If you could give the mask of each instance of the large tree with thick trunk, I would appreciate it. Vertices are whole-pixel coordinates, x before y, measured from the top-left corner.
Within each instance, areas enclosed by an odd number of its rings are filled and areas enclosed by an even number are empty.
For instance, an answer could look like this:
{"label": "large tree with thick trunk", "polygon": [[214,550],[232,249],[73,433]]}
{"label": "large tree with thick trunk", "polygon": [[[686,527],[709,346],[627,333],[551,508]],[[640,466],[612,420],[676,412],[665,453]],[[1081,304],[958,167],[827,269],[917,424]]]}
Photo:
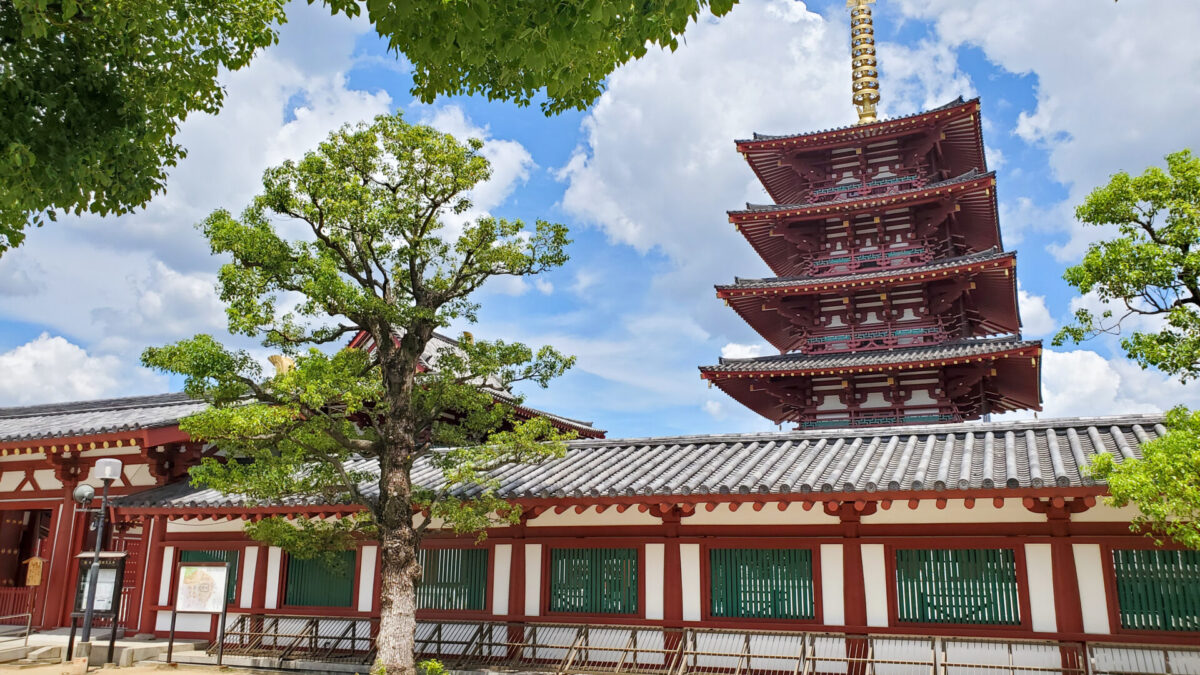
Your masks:
{"label": "large tree with thick trunk", "polygon": [[[287,162],[264,173],[263,190],[239,218],[217,210],[201,224],[214,253],[231,257],[218,278],[232,333],[259,338],[268,349],[289,355],[269,377],[248,351],[230,349],[206,334],[143,353],[149,367],[185,376],[187,393],[211,402],[210,409],[181,423],[191,435],[217,444],[226,456],[192,469],[193,481],[266,503],[297,495],[362,506],[353,517],[269,519],[248,526],[252,537],[285,547],[292,555],[311,557],[351,547],[357,537],[374,537],[381,545],[382,599],[377,653],[381,672],[414,672],[415,585],[420,575],[417,547],[429,524],[465,533],[519,518],[519,509],[495,496],[494,466],[562,454],[564,437],[546,419],[514,420],[504,395],[515,382],[528,381],[544,386],[573,362],[547,346],[536,352],[521,344],[475,340],[468,334],[454,342],[434,338],[436,330],[462,318],[473,322],[478,305],[470,297],[493,276],[529,276],[565,263],[567,234],[564,226],[540,221],[529,229],[521,222],[486,217],[448,228],[447,217],[459,221],[470,205],[469,192],[491,173],[478,140],[463,142],[426,126],[408,125],[397,114],[338,131],[298,162]],[[362,331],[370,348],[335,348]],[[413,470],[425,468],[437,479],[414,485]],[[378,461],[378,470],[353,470],[359,457]]]}

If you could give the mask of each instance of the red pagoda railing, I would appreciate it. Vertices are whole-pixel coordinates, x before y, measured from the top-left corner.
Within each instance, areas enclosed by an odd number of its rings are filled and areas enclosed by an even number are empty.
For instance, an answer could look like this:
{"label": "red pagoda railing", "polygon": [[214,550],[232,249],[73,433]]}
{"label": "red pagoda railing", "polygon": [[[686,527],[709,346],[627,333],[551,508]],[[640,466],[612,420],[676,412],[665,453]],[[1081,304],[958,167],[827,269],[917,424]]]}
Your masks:
{"label": "red pagoda railing", "polygon": [[903,324],[891,323],[858,326],[831,328],[815,332],[796,347],[805,354],[817,354],[851,352],[862,350],[881,349],[903,347],[914,347],[941,343],[950,337],[947,331],[942,326],[925,322],[921,325],[914,325],[911,321]]}
{"label": "red pagoda railing", "polygon": [[925,246],[912,246],[910,247],[887,250],[857,251],[835,251],[822,255],[814,255],[810,260],[807,275],[814,276],[827,276],[906,267],[929,263],[934,258],[934,251]]}
{"label": "red pagoda railing", "polygon": [[845,428],[912,424],[951,423],[964,421],[962,417],[957,411],[947,408],[922,410],[886,409],[864,410],[845,410],[831,411],[828,417],[822,416],[818,411],[814,419],[799,421],[798,428],[806,429]]}
{"label": "red pagoda railing", "polygon": [[897,193],[903,190],[919,189],[926,184],[927,180],[924,176],[907,175],[891,177],[867,181],[838,184],[834,184],[831,180],[827,186],[813,189],[809,192],[807,202],[812,203],[819,203],[844,199],[858,199]]}

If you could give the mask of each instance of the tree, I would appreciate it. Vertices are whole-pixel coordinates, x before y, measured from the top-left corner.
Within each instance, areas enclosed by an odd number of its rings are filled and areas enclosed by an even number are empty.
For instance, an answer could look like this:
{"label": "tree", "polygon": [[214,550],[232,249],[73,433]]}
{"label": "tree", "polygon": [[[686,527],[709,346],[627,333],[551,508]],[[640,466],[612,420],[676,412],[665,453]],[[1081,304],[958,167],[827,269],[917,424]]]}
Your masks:
{"label": "tree", "polygon": [[[1077,343],[1101,334],[1121,334],[1122,323],[1131,318],[1147,318],[1159,322],[1148,329],[1138,330],[1121,340],[1121,347],[1144,368],[1155,367],[1186,382],[1200,375],[1200,159],[1185,150],[1166,156],[1167,172],[1153,166],[1134,178],[1123,172],[1114,175],[1108,184],[1093,191],[1075,213],[1079,220],[1093,226],[1116,226],[1117,237],[1092,244],[1080,264],[1069,268],[1063,277],[1083,294],[1094,292],[1101,302],[1119,305],[1119,311],[1105,310],[1098,316],[1083,308],[1076,312],[1074,322],[1059,331],[1052,342],[1058,346],[1069,340]],[[1113,505],[1136,504],[1140,510],[1131,527],[1159,537],[1169,537],[1183,545],[1200,550],[1200,413],[1178,407],[1166,416],[1167,434],[1142,446],[1143,459],[1115,463],[1111,455],[1100,453],[1089,468],[1095,477],[1107,481]]]}
{"label": "tree", "polygon": [[103,215],[124,213],[144,204],[164,187],[167,170],[186,154],[173,139],[181,122],[192,112],[216,113],[220,108],[224,94],[216,79],[221,68],[235,70],[248,64],[256,51],[276,40],[274,26],[283,20],[283,0],[144,0],[137,2],[50,2],[46,0],[14,0],[0,3],[0,253],[23,242],[25,227],[55,219],[57,210]]}
{"label": "tree", "polygon": [[1136,331],[1121,341],[1122,348],[1144,368],[1155,367],[1185,382],[1200,375],[1200,159],[1186,150],[1166,156],[1168,172],[1153,166],[1135,178],[1123,172],[1114,175],[1108,184],[1093,191],[1076,211],[1076,218],[1091,226],[1116,226],[1120,236],[1092,244],[1080,264],[1069,268],[1063,277],[1083,294],[1094,292],[1101,302],[1120,304],[1119,316],[1106,309],[1098,316],[1086,309],[1077,310],[1074,323],[1061,329],[1052,340],[1056,347],[1068,340],[1079,342],[1103,333],[1120,334],[1122,323],[1132,317],[1154,317],[1163,322],[1158,330]]}
{"label": "tree", "polygon": [[[14,0],[0,4],[0,253],[22,242],[26,226],[54,219],[56,212],[121,214],[143,205],[163,189],[167,170],[186,154],[174,140],[180,123],[192,112],[216,113],[221,107],[223,91],[217,80],[221,69],[237,70],[248,64],[257,50],[276,41],[278,26],[285,21],[282,0],[147,0],[139,2],[90,2],[86,0]],[[717,16],[727,13],[736,0],[564,0],[559,2],[466,0],[447,2],[385,2],[354,0],[324,0],[333,14],[360,15],[363,5],[380,36],[413,65],[414,94],[427,103],[440,95],[477,94],[527,105],[543,91],[542,109],[548,114],[587,107],[601,94],[605,78],[619,66],[644,55],[649,44],[675,50],[686,27],[706,6]]]}
{"label": "tree", "polygon": [[[265,520],[247,529],[251,535],[307,557],[349,546],[355,537],[370,536],[380,541],[382,593],[377,657],[386,673],[414,673],[415,581],[420,577],[417,549],[424,531],[436,519],[458,532],[479,532],[495,522],[516,522],[521,510],[494,496],[498,484],[488,471],[507,462],[532,461],[562,454],[566,437],[542,417],[517,423],[490,393],[524,380],[544,386],[574,362],[547,346],[535,353],[523,344],[464,339],[423,359],[435,330],[456,319],[474,320],[478,305],[469,297],[491,277],[532,275],[565,263],[566,227],[541,221],[530,231],[521,222],[484,217],[466,225],[454,240],[444,238],[444,218],[463,213],[470,205],[468,191],[490,175],[478,139],[463,144],[428,127],[408,125],[397,115],[377,117],[373,124],[342,128],[301,160],[266,170],[262,191],[238,219],[218,209],[201,224],[214,252],[233,258],[220,271],[218,283],[232,333],[260,338],[265,346],[295,358],[268,378],[248,352],[233,350],[204,335],[143,352],[145,365],[186,377],[186,392],[211,403],[210,409],[182,422],[182,429],[223,449],[229,461],[207,460],[191,473],[195,482],[267,502],[294,495],[362,505],[355,517],[336,519]],[[322,349],[361,331],[368,333],[374,349]],[[435,468],[439,480],[414,485],[413,471]],[[379,470],[361,469],[355,457],[377,461]],[[285,239],[282,229],[303,232],[303,238]]]}
{"label": "tree", "polygon": [[1113,505],[1124,506],[1131,503],[1136,504],[1140,512],[1133,520],[1132,527],[1136,532],[1144,528],[1162,543],[1162,538],[1169,538],[1186,547],[1200,550],[1200,411],[1190,412],[1182,407],[1168,412],[1166,423],[1169,433],[1142,446],[1143,459],[1114,463],[1112,455],[1105,453],[1097,455],[1090,468],[1093,475],[1107,481]]}

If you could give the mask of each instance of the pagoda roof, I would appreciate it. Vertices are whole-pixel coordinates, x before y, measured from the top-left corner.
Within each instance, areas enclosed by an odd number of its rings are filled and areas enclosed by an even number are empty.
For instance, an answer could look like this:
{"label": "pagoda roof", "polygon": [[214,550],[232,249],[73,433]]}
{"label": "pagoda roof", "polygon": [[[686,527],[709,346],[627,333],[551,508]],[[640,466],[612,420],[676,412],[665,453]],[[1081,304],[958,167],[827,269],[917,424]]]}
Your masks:
{"label": "pagoda roof", "polygon": [[884,268],[860,273],[828,276],[806,276],[736,279],[734,284],[715,286],[721,298],[752,294],[759,290],[774,290],[797,294],[808,292],[833,290],[849,287],[862,287],[906,281],[928,281],[948,277],[960,272],[989,268],[1011,268],[1015,266],[1015,252],[1006,252],[994,247],[986,251],[957,257],[936,260],[926,264],[902,268]]}
{"label": "pagoda roof", "polygon": [[888,194],[861,196],[846,194],[828,201],[787,204],[761,204],[747,203],[745,209],[728,211],[732,221],[737,222],[732,216],[785,212],[787,216],[820,215],[830,212],[838,212],[860,208],[873,208],[886,205],[890,206],[898,202],[916,201],[926,198],[941,196],[941,191],[965,184],[969,188],[975,187],[975,183],[995,185],[995,172],[983,172],[972,169],[956,177]]}
{"label": "pagoda roof", "polygon": [[804,184],[794,170],[781,162],[785,155],[828,153],[840,148],[863,147],[929,132],[940,126],[942,147],[941,162],[956,174],[971,168],[984,170],[986,165],[978,98],[965,101],[960,98],[950,103],[924,112],[860,125],[853,125],[813,132],[787,135],[771,135],[755,134],[754,138],[736,141],[737,147],[772,198],[778,202],[799,199],[805,191]]}
{"label": "pagoda roof", "polygon": [[718,379],[723,376],[752,374],[758,376],[828,374],[846,372],[906,370],[981,360],[987,358],[1014,355],[1040,356],[1041,340],[1029,341],[1010,336],[985,339],[968,339],[936,345],[910,348],[830,354],[807,355],[796,353],[739,359],[720,358],[717,365],[700,367],[704,379]]}
{"label": "pagoda roof", "polygon": [[947,103],[937,107],[915,113],[887,118],[866,124],[851,124],[813,131],[788,134],[766,134],[754,132],[751,139],[740,139],[734,140],[738,145],[760,143],[774,141],[823,137],[841,132],[867,132],[890,128],[899,123],[909,122],[922,119],[943,111],[954,110],[961,108],[967,109],[971,106],[978,106],[981,98],[977,97],[968,100],[960,96]]}
{"label": "pagoda roof", "polygon": [[[1167,433],[1162,414],[1133,415],[863,428],[572,441],[563,457],[534,464],[508,464],[490,472],[501,482],[496,496],[516,500],[535,499],[555,503],[565,499],[593,500],[597,503],[632,503],[654,497],[723,501],[753,495],[772,500],[835,498],[842,494],[896,494],[967,498],[979,490],[1010,491],[1018,498],[1038,489],[1050,493],[1063,488],[1089,488],[1102,495],[1105,488],[1083,470],[1097,454],[1110,454],[1118,463],[1142,457],[1141,445]],[[273,505],[181,481],[114,499],[119,510],[153,510],[182,515],[201,509],[243,509]],[[422,457],[413,469],[414,483],[432,490],[440,486],[436,470]],[[330,504],[325,497],[295,495],[275,503],[287,508]],[[378,462],[352,458],[345,468],[377,475]],[[365,495],[378,495],[377,477],[360,484]],[[466,497],[471,489],[462,487],[454,493]]]}

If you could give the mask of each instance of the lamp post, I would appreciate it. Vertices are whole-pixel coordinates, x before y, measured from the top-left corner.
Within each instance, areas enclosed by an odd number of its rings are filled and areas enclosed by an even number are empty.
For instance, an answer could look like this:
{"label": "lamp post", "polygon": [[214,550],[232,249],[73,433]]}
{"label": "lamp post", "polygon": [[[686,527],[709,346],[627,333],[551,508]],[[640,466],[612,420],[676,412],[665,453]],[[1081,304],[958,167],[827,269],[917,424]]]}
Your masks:
{"label": "lamp post", "polygon": [[81,642],[90,643],[90,638],[100,563],[100,555],[108,503],[108,493],[110,485],[121,476],[122,468],[122,462],[115,458],[103,458],[97,460],[93,468],[93,477],[98,478],[102,481],[102,500],[96,535],[93,559],[88,572],[87,583],[87,593]]}

